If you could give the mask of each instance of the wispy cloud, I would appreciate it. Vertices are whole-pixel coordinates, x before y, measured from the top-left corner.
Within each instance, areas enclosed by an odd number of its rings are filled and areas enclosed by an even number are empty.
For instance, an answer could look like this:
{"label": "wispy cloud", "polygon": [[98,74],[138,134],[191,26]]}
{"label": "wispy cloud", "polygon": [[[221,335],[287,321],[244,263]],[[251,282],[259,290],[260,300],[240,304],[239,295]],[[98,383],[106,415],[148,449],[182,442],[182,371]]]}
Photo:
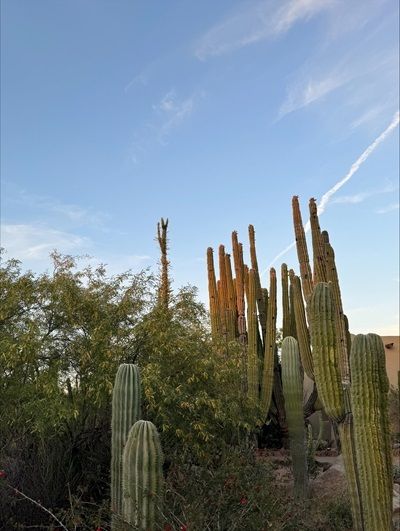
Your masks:
{"label": "wispy cloud", "polygon": [[127,84],[124,88],[124,92],[126,93],[131,89],[136,86],[146,86],[148,82],[148,77],[146,73],[145,72],[141,72],[141,73],[133,77]]}
{"label": "wispy cloud", "polygon": [[365,124],[370,122],[381,115],[381,113],[387,109],[387,105],[382,105],[380,104],[363,112],[363,113],[350,124],[350,128],[353,130]]}
{"label": "wispy cloud", "polygon": [[192,113],[194,108],[196,95],[194,94],[185,99],[179,100],[174,90],[171,90],[165,94],[157,104],[153,105],[153,109],[160,118],[160,121],[154,126],[158,134],[158,138],[161,143],[165,144],[170,133],[174,129],[184,122]]}
{"label": "wispy cloud", "polygon": [[399,189],[391,184],[381,189],[361,192],[356,194],[348,196],[340,196],[333,199],[332,202],[337,203],[346,203],[355,204],[360,203],[371,197],[396,191]]}
{"label": "wispy cloud", "polygon": [[229,15],[226,19],[206,32],[197,43],[195,50],[195,54],[198,59],[203,60],[213,56],[221,56],[254,43],[278,36],[289,31],[297,22],[307,20],[319,13],[330,8],[335,2],[328,0],[262,0],[264,1],[249,2]]}
{"label": "wispy cloud", "polygon": [[387,205],[387,206],[380,209],[376,210],[376,213],[381,214],[385,214],[399,209],[399,203],[394,203]]}
{"label": "wispy cloud", "polygon": [[[398,127],[400,119],[400,115],[397,111],[392,120],[385,130],[370,144],[351,166],[347,174],[323,195],[318,204],[318,214],[322,215],[324,212],[334,194],[348,181],[349,181],[362,165],[381,143],[385,141],[392,131]],[[297,243],[293,242],[275,256],[270,265],[272,265],[280,258],[289,252]],[[305,224],[304,228],[307,233],[310,229],[310,223],[309,221]]]}
{"label": "wispy cloud", "polygon": [[42,212],[40,213],[56,214],[60,215],[76,225],[83,226],[102,227],[109,218],[108,214],[101,212],[90,207],[85,207],[71,203],[63,203],[53,197],[29,193],[25,190],[19,190],[15,196],[8,198],[8,201],[35,210]]}
{"label": "wispy cloud", "polygon": [[286,99],[279,109],[278,118],[280,118],[294,111],[305,107],[327,96],[332,92],[341,87],[349,81],[349,79],[346,75],[339,73],[333,73],[319,79],[310,79],[306,81],[289,88]]}
{"label": "wispy cloud", "polygon": [[168,145],[169,140],[173,132],[188,120],[195,110],[199,100],[205,97],[204,91],[196,91],[184,98],[179,97],[174,89],[171,89],[162,96],[158,102],[154,103],[151,107],[151,114],[145,126],[137,130],[130,147],[130,160],[136,164],[139,164],[144,155],[150,151],[154,144]]}

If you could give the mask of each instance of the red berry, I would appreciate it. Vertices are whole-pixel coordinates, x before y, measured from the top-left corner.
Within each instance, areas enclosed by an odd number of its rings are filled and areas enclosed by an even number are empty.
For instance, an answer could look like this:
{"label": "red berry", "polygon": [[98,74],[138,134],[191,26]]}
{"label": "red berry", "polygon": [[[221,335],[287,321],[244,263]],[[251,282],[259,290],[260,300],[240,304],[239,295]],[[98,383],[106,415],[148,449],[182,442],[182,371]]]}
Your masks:
{"label": "red berry", "polygon": [[248,499],[246,497],[242,497],[240,500],[240,504],[243,505],[247,505],[248,503]]}
{"label": "red berry", "polygon": [[188,527],[184,524],[182,524],[179,529],[181,530],[179,531],[187,531],[188,529]]}
{"label": "red berry", "polygon": [[0,470],[0,478],[5,478],[7,475],[5,471],[4,470]]}

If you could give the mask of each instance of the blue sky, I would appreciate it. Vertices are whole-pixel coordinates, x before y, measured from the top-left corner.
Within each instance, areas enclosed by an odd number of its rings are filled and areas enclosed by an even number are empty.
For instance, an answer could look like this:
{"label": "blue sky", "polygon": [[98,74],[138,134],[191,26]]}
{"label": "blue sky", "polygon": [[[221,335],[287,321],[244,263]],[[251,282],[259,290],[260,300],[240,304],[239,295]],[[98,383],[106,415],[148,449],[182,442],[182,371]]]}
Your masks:
{"label": "blue sky", "polygon": [[[399,250],[398,105],[398,3],[394,0],[303,0],[213,1],[57,0],[1,0],[1,106],[2,246],[27,267],[39,272],[48,267],[51,249],[74,255],[87,254],[108,264],[111,272],[157,266],[156,224],[161,215],[170,219],[170,254],[175,287],[189,283],[197,285],[201,299],[206,300],[205,248],[229,242],[231,230],[238,229],[240,239],[246,243],[248,223],[255,224],[260,268],[266,271],[275,258],[292,243],[291,196],[299,194],[305,218],[309,197],[324,198],[320,225],[329,231],[335,249],[345,307],[353,332],[398,333]],[[273,263],[278,268],[283,260],[298,270],[293,248]]]}

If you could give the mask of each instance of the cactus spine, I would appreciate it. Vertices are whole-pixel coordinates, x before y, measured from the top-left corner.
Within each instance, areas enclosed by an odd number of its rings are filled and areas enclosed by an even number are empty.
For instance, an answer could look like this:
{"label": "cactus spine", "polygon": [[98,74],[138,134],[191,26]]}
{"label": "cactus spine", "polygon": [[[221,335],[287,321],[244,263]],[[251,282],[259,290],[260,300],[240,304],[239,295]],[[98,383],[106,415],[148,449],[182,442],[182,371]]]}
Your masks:
{"label": "cactus spine", "polygon": [[306,441],[306,436],[303,412],[303,370],[301,365],[297,341],[292,336],[288,336],[283,340],[282,347],[282,376],[283,390],[285,401],[286,415],[290,439],[290,449],[292,458],[294,481],[294,490],[296,497],[307,497],[308,485]]}
{"label": "cactus spine", "polygon": [[121,364],[118,369],[113,389],[112,402],[112,424],[111,463],[111,495],[112,529],[115,530],[121,529],[122,505],[122,461],[123,449],[127,440],[129,431],[134,423],[140,419],[141,413],[141,388],[139,368],[133,364]]}
{"label": "cactus spine", "polygon": [[352,382],[351,387],[351,405],[354,418],[354,435],[364,519],[365,531],[390,531],[392,527],[392,477],[390,453],[389,425],[387,403],[387,395],[389,387],[385,366],[385,354],[382,339],[374,334],[360,335],[356,336],[353,342],[350,359],[351,363]]}
{"label": "cactus spine", "polygon": [[139,420],[131,427],[123,454],[123,513],[125,521],[136,528],[147,531],[155,530],[162,501],[163,487],[163,477],[162,470],[163,456],[157,428],[150,421]]}

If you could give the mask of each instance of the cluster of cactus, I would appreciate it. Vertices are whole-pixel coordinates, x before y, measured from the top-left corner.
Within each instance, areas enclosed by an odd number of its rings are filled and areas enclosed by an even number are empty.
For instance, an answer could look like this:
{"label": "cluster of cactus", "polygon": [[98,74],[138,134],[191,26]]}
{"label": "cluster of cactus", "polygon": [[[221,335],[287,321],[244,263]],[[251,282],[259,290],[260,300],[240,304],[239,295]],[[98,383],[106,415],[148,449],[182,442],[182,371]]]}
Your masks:
{"label": "cluster of cactus", "polygon": [[297,197],[293,197],[293,213],[302,289],[299,289],[300,279],[292,274],[295,298],[295,316],[301,356],[306,372],[315,382],[323,409],[338,427],[351,503],[354,529],[365,531],[388,531],[392,529],[392,493],[391,458],[387,404],[388,380],[386,372],[384,347],[381,338],[374,334],[358,335],[351,341],[347,319],[343,311],[340,289],[333,248],[330,243],[328,233],[320,230],[316,202],[312,198],[309,203],[313,256],[313,274],[310,266],[304,229]]}
{"label": "cluster of cactus", "polygon": [[249,229],[250,257],[251,267],[245,265],[243,257],[243,245],[239,242],[237,232],[232,232],[233,269],[230,254],[226,253],[224,245],[220,245],[218,254],[219,280],[216,275],[212,248],[208,248],[207,255],[208,281],[211,327],[213,338],[228,342],[237,340],[242,346],[244,371],[245,376],[243,386],[251,400],[259,405],[262,415],[262,423],[266,420],[269,412],[283,424],[285,423],[281,380],[277,361],[276,340],[276,271],[271,267],[269,291],[261,286],[256,252],[254,227],[250,224]]}
{"label": "cluster of cactus", "polygon": [[[212,248],[207,253],[211,324],[213,337],[227,341],[238,340],[242,346],[246,377],[245,388],[250,398],[259,402],[265,417],[275,418],[289,434],[295,482],[295,494],[304,496],[307,492],[305,419],[318,409],[328,416],[339,433],[350,497],[354,529],[365,531],[387,531],[391,529],[392,478],[387,405],[388,382],[386,373],[384,348],[380,337],[373,334],[356,336],[352,343],[346,316],[343,311],[340,288],[333,249],[327,232],[320,229],[316,201],[312,198],[309,203],[313,261],[313,269],[310,264],[306,238],[297,195],[292,202],[294,227],[300,271],[299,277],[283,263],[281,269],[283,324],[283,337],[281,371],[278,364],[276,344],[276,271],[271,267],[269,292],[261,287],[256,253],[254,228],[250,225],[249,230],[251,267],[246,266],[243,259],[243,245],[238,242],[237,233],[232,232],[232,240],[235,278],[233,278],[230,258],[222,244],[219,249],[219,280],[216,279]],[[314,390],[303,405],[303,371],[314,383]]]}
{"label": "cluster of cactus", "polygon": [[133,364],[121,364],[117,372],[113,389],[112,402],[111,486],[111,493],[112,531],[126,531],[133,528],[147,530],[155,530],[162,498],[163,485],[162,462],[162,451],[158,433],[156,428],[151,422],[140,419],[141,413],[141,386],[139,368]]}

